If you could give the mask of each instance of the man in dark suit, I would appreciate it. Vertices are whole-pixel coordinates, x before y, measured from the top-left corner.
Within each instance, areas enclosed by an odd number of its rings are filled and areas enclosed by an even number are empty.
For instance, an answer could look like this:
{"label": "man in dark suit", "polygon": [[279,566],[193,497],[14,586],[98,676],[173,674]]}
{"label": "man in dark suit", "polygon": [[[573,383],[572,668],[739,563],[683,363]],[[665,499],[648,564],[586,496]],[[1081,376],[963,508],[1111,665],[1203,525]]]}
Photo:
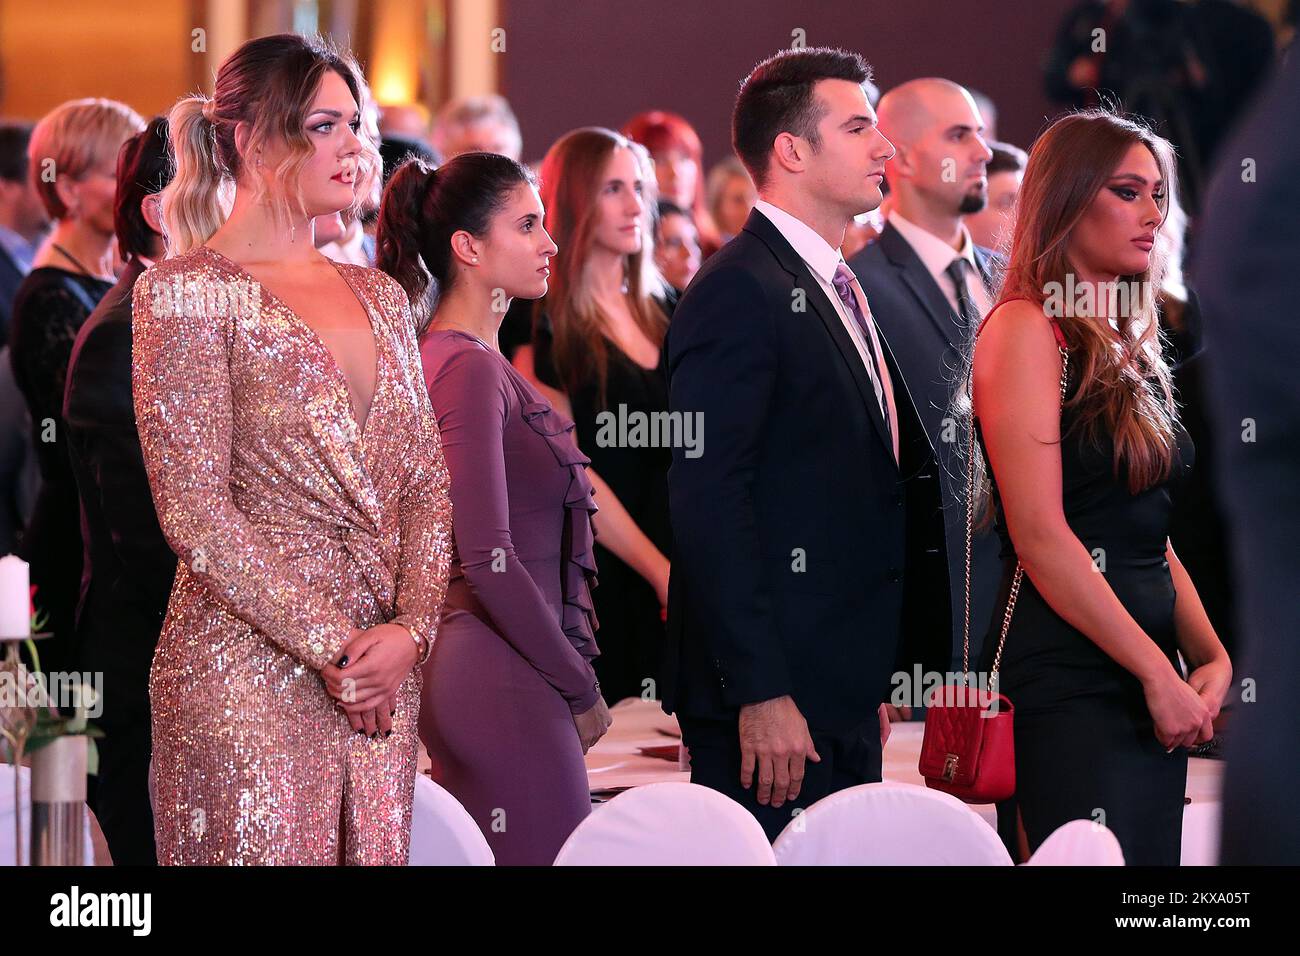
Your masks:
{"label": "man in dark suit", "polygon": [[124,144],[119,158],[115,216],[116,235],[127,263],[119,280],[91,314],[79,332],[71,354],[64,406],[70,456],[80,497],[88,563],[77,618],[80,670],[102,673],[103,714],[96,722],[106,734],[98,743],[101,762],[91,802],[116,864],[151,865],[156,863],[152,816],[147,787],[151,745],[148,676],[178,562],[159,528],[141,450],[132,401],[132,292],[136,280],[163,251],[157,194],[170,178],[167,120],[158,118]]}
{"label": "man in dark suit", "polygon": [[[893,351],[939,461],[953,622],[952,669],[959,670],[962,663],[965,571],[967,420],[951,408],[952,395],[968,361],[968,340],[990,308],[993,252],[975,245],[961,217],[981,210],[988,201],[986,163],[993,156],[982,135],[983,121],[970,92],[946,79],[926,78],[907,82],[883,95],[879,104],[879,127],[897,150],[885,167],[892,205],[880,237],[848,262],[869,296],[874,314]],[[1002,576],[997,537],[988,530],[973,537],[971,566],[970,661],[977,662]]]}
{"label": "man in dark suit", "polygon": [[1300,179],[1300,129],[1293,120],[1300,112],[1300,57],[1292,52],[1241,131],[1221,152],[1222,167],[1209,189],[1197,252],[1197,277],[1204,317],[1220,493],[1234,545],[1237,610],[1244,663],[1238,669],[1233,721],[1228,732],[1228,767],[1224,793],[1222,864],[1300,864],[1300,817],[1294,808],[1300,773],[1288,754],[1300,735],[1300,643],[1296,639],[1296,622],[1300,620],[1299,512],[1294,491],[1300,483],[1300,384],[1294,363],[1300,349],[1297,304],[1300,300]]}
{"label": "man in dark suit", "polygon": [[894,150],[878,130],[864,89],[870,71],[859,55],[826,48],[783,51],[758,65],[742,85],[733,114],[733,145],[757,184],[760,200],[741,233],[705,263],[678,306],[666,343],[672,412],[702,415],[703,448],[674,448],[669,486],[675,557],[670,583],[664,707],[679,716],[694,780],[746,805],[773,839],[800,809],[839,789],[880,780],[882,748],[889,729],[883,707],[896,667],[944,665],[949,657],[949,628],[912,627],[916,604],[948,602],[934,457],[896,362],[838,248],[851,217],[879,206],[884,163]]}

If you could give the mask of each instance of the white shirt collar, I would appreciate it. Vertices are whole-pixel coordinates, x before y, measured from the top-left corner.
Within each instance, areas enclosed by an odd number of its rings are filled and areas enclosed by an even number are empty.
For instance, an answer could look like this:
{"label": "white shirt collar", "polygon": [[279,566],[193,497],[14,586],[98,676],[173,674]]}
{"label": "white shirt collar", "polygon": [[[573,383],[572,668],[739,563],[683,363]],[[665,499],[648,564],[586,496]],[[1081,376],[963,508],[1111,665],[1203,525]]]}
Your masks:
{"label": "white shirt collar", "polygon": [[754,207],[768,218],[811,270],[828,284],[832,283],[837,267],[843,260],[839,249],[833,248],[813,229],[804,222],[769,202],[759,199]]}
{"label": "white shirt collar", "polygon": [[927,270],[936,278],[944,274],[955,258],[960,256],[968,261],[976,276],[981,275],[973,253],[974,244],[965,225],[961,224],[962,246],[961,250],[954,250],[947,242],[901,216],[896,210],[891,210],[887,221],[896,228],[918,256]]}

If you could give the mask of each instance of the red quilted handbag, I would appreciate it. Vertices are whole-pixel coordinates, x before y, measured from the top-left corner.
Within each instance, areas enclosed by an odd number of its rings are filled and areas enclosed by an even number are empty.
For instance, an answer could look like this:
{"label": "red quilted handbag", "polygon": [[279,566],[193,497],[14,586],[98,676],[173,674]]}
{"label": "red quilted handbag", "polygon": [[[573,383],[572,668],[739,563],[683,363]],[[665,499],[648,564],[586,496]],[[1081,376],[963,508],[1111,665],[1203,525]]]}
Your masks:
{"label": "red quilted handbag", "polygon": [[[1012,702],[996,691],[1002,654],[1024,572],[1018,561],[1003,618],[998,644],[987,691],[960,684],[938,688],[927,705],[923,742],[918,767],[927,785],[974,804],[992,803],[1007,799],[1015,793],[1015,771]],[[974,421],[969,422],[965,584],[965,619],[962,675],[968,679],[970,672],[969,650],[971,550],[974,502]],[[1064,403],[1068,374],[1068,354],[1058,327],[1053,323],[1062,360],[1060,391]]]}
{"label": "red quilted handbag", "polygon": [[924,739],[918,767],[928,787],[944,791],[969,803],[992,803],[1007,799],[1015,792],[1015,774],[1013,732],[1013,706],[1004,695],[954,685],[939,689],[927,707]]}

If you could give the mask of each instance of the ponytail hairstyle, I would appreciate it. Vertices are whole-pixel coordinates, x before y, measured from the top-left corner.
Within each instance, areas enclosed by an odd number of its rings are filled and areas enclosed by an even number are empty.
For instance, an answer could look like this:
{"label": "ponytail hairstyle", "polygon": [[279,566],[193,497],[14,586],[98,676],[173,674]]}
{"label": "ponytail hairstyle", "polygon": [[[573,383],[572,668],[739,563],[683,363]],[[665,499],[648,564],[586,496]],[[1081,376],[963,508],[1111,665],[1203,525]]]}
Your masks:
{"label": "ponytail hairstyle", "polygon": [[376,267],[396,279],[410,300],[418,335],[427,331],[432,317],[431,286],[434,294],[439,296],[453,286],[455,279],[450,241],[453,234],[462,230],[480,238],[487,233],[493,215],[505,205],[512,190],[520,185],[537,185],[532,173],[518,162],[503,155],[485,152],[470,152],[459,155],[436,169],[418,157],[406,160],[392,176],[383,194],[376,234]]}
{"label": "ponytail hairstyle", "polygon": [[[250,156],[267,143],[287,144],[289,152],[272,174],[284,193],[274,196],[273,211],[276,222],[288,222],[293,201],[302,217],[307,214],[298,177],[314,150],[303,126],[325,72],[332,70],[344,80],[362,113],[369,94],[355,60],[320,37],[280,34],[248,40],[225,59],[218,70],[213,96],[193,95],[180,100],[168,114],[176,168],[171,184],[162,192],[161,207],[169,255],[183,254],[204,243],[225,222],[227,207],[235,182],[253,187],[258,201],[265,199],[266,187],[261,176],[244,176],[244,161],[235,145],[236,124],[247,123],[249,133],[244,152]],[[364,124],[358,134],[362,144],[351,212],[364,203],[380,170],[379,153]]]}

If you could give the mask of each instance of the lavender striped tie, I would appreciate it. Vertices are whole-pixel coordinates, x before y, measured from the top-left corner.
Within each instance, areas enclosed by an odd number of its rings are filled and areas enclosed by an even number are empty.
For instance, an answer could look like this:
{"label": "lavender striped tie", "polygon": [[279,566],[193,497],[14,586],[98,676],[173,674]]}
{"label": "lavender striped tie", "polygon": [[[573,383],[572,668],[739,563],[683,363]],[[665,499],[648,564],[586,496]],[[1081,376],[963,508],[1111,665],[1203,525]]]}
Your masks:
{"label": "lavender striped tie", "polygon": [[890,422],[890,412],[884,395],[880,370],[880,358],[876,353],[873,336],[852,287],[856,277],[846,264],[841,261],[837,267],[832,283],[841,301],[848,310],[861,332],[870,361],[869,372],[880,408],[887,438],[892,446],[893,440]]}

